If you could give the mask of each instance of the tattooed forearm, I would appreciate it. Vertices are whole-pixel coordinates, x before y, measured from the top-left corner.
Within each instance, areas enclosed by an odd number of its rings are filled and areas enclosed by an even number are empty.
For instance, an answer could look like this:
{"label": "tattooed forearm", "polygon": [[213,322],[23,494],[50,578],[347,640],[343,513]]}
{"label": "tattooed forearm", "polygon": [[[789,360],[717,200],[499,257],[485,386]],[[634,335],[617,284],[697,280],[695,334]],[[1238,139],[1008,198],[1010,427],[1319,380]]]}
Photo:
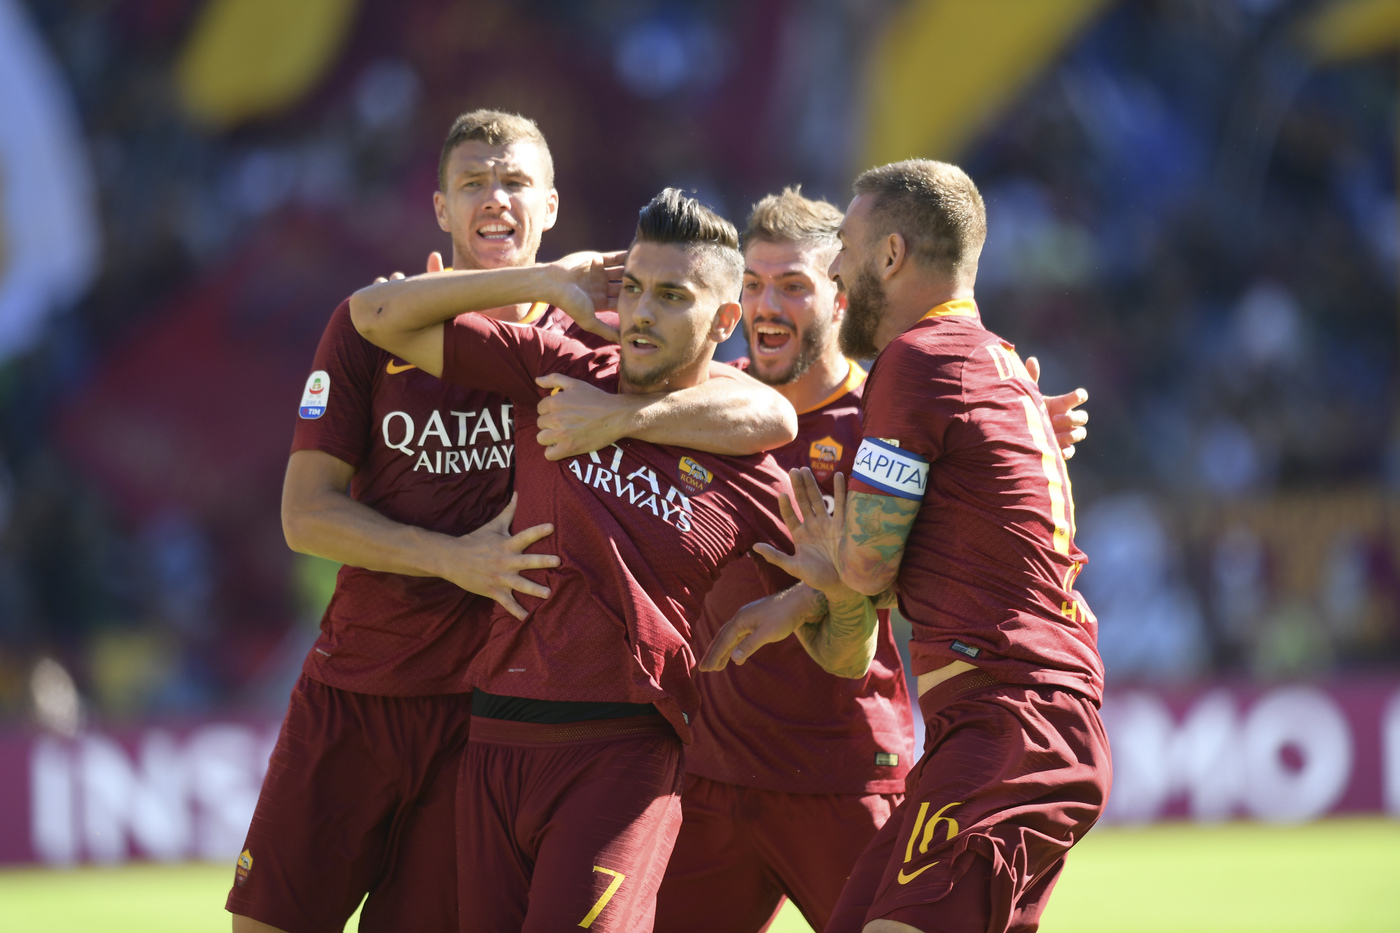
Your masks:
{"label": "tattooed forearm", "polygon": [[885,495],[851,492],[848,498],[846,514],[846,534],[841,546],[841,574],[843,582],[858,592],[870,595],[878,594],[890,587],[897,575],[905,544],[920,506],[919,502]]}
{"label": "tattooed forearm", "polygon": [[848,596],[837,598],[825,597],[826,612],[821,618],[799,625],[794,634],[817,663],[836,676],[856,679],[864,677],[874,656],[877,640],[878,618],[869,598],[853,592]]}

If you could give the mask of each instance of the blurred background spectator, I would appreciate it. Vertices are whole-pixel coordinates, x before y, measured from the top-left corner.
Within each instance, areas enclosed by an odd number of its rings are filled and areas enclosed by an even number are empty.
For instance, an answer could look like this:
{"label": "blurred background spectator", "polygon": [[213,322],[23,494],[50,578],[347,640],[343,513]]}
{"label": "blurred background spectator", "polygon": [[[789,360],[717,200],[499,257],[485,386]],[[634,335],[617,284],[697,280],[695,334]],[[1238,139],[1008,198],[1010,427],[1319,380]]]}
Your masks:
{"label": "blurred background spectator", "polygon": [[0,718],[58,709],[59,720],[283,703],[333,583],[334,565],[290,553],[281,538],[277,500],[300,386],[327,315],[351,290],[392,269],[413,271],[446,242],[430,214],[438,148],[453,115],[479,105],[515,109],[538,119],[555,152],[562,211],[543,256],[626,244],[638,206],[665,184],[689,188],[738,222],[755,199],[790,182],[843,205],[855,170],[913,154],[959,160],[981,185],[990,214],[979,299],[988,325],[1042,360],[1046,390],[1091,389],[1092,436],[1073,461],[1081,543],[1092,559],[1080,582],[1098,616],[1111,681],[1308,676],[1400,666],[1400,419],[1396,365],[1400,216],[1396,195],[1399,13],[1371,0],[1068,0],[1030,5],[929,0],[586,0],[0,0]]}

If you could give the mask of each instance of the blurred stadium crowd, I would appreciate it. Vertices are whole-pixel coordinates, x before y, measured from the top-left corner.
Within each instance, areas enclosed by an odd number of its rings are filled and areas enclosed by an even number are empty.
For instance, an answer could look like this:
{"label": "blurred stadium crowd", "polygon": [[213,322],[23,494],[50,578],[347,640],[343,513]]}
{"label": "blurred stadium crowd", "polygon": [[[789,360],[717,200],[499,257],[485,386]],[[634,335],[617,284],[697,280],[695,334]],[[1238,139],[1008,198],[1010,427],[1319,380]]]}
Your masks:
{"label": "blurred stadium crowd", "polygon": [[[19,48],[60,93],[36,93],[24,120],[72,119],[72,150],[43,156],[66,207],[16,220],[23,203],[0,169],[0,283],[30,242],[48,244],[50,290],[28,300],[33,326],[0,328],[0,719],[29,716],[39,660],[56,659],[97,716],[283,703],[333,581],[334,566],[290,553],[281,539],[277,502],[299,387],[329,311],[351,290],[392,269],[414,270],[444,242],[429,208],[440,138],[455,113],[479,105],[517,109],[539,120],[555,151],[562,211],[544,255],[625,245],[638,207],[663,184],[686,186],[737,221],[758,196],[793,181],[842,205],[862,151],[867,67],[905,4],[888,0],[793,2],[326,0],[286,5],[276,33],[243,30],[223,0],[0,0],[0,52]],[[956,158],[987,196],[990,228],[978,298],[988,325],[1042,360],[1046,389],[1090,388],[1091,435],[1072,462],[1081,543],[1092,559],[1080,583],[1098,616],[1110,681],[1317,675],[1400,665],[1400,423],[1396,419],[1400,213],[1396,199],[1397,79],[1393,51],[1349,58],[1308,45],[1304,25],[1327,4],[1289,0],[1074,0],[1091,13],[959,151],[906,153]],[[272,43],[311,73],[240,83],[258,45]],[[0,289],[0,318],[19,319],[22,298]]]}

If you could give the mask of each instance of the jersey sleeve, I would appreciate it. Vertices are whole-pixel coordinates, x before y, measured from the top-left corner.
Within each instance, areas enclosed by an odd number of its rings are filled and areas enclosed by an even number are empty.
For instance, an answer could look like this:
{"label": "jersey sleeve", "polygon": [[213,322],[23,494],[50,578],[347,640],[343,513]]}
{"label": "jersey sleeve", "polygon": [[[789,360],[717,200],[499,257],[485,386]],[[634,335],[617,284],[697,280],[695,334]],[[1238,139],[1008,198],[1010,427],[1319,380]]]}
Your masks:
{"label": "jersey sleeve", "polygon": [[572,375],[581,367],[586,369],[588,356],[593,355],[586,346],[568,336],[531,326],[504,323],[477,313],[468,313],[448,322],[444,328],[442,380],[456,385],[500,393],[520,404],[531,404],[545,393],[535,382],[537,376],[552,372],[562,372]]}
{"label": "jersey sleeve", "polygon": [[303,388],[291,451],[319,450],[337,458],[358,469],[367,453],[371,433],[373,385],[377,366],[382,354],[356,331],[351,320],[348,302],[344,302],[332,314],[317,349],[310,373]]}
{"label": "jersey sleeve", "polygon": [[[585,330],[567,316],[563,319],[568,322],[562,332],[567,336],[594,350],[618,350],[618,344]],[[600,322],[616,328],[620,326],[619,318],[616,312],[608,311],[603,311],[596,314]]]}
{"label": "jersey sleeve", "polygon": [[852,491],[921,499],[926,485],[929,465],[943,454],[949,431],[968,420],[963,383],[964,358],[959,355],[944,355],[928,351],[906,335],[891,343],[878,359],[863,394],[863,438],[856,454],[849,487]]}

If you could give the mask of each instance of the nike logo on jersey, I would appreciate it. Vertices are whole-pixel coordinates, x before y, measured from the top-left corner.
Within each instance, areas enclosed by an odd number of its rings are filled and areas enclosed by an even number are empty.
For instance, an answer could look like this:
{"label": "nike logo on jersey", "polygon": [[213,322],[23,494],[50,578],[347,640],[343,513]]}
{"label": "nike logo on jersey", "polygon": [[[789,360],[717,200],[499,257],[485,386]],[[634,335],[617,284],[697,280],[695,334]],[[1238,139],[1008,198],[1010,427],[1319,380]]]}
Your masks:
{"label": "nike logo on jersey", "polygon": [[413,364],[401,364],[391,359],[386,368],[386,372],[391,375],[418,368]]}

